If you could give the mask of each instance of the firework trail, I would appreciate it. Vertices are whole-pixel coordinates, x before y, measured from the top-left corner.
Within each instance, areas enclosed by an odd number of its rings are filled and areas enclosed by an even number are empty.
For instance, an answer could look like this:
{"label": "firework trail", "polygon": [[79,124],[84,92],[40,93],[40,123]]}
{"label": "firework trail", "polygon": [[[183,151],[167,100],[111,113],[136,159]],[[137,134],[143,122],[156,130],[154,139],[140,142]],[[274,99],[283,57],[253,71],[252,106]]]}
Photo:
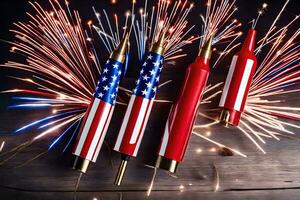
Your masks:
{"label": "firework trail", "polygon": [[[253,80],[247,100],[244,113],[242,115],[241,123],[238,128],[244,135],[250,139],[261,152],[266,153],[261,145],[266,143],[265,138],[273,138],[280,141],[280,136],[291,138],[295,138],[292,129],[298,129],[300,126],[292,122],[289,122],[285,119],[297,121],[300,121],[300,108],[288,106],[286,98],[288,94],[295,94],[299,91],[300,58],[299,39],[300,29],[299,27],[291,34],[290,25],[299,23],[299,15],[282,27],[278,27],[276,24],[285,10],[286,6],[289,1],[286,1],[273,23],[263,38],[259,42],[255,53],[259,55],[259,65]],[[217,111],[220,109],[213,107],[198,114],[213,121],[210,124],[196,125],[195,129],[203,128],[208,128],[218,123]],[[252,23],[254,28],[267,5],[264,3],[257,17]],[[220,87],[216,85],[211,93],[220,92]],[[210,142],[217,142],[207,137],[203,137]],[[219,98],[214,98],[209,102],[214,102],[219,100]]]}

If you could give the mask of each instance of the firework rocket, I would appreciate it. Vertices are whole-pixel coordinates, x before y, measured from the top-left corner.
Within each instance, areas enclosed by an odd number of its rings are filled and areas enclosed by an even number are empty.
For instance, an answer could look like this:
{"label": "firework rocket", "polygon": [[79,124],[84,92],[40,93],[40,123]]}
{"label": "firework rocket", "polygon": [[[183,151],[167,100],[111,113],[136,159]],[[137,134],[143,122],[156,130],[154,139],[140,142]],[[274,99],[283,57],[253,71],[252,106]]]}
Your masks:
{"label": "firework rocket", "polygon": [[257,65],[257,61],[256,57],[254,53],[256,37],[256,32],[254,29],[250,29],[240,52],[239,52],[233,57],[227,78],[219,105],[223,109],[219,120],[227,125],[238,126],[241,116],[242,111],[243,112],[250,87]]}
{"label": "firework rocket", "polygon": [[119,134],[115,145],[114,150],[121,153],[121,163],[116,177],[115,184],[120,185],[122,181],[126,168],[128,162],[131,157],[136,157],[138,152],[153,104],[157,89],[161,72],[163,67],[164,57],[163,58],[164,50],[164,40],[165,36],[163,35],[151,48],[149,53],[145,57],[141,72],[135,88],[131,97]]}
{"label": "firework rocket", "polygon": [[118,47],[111,53],[110,57],[105,66],[101,74],[96,91],[93,98],[92,97],[91,103],[83,120],[73,153],[76,157],[73,168],[81,172],[82,173],[86,173],[88,166],[90,162],[96,162],[96,160],[104,140],[113,112],[116,101],[119,83],[121,78],[122,70],[124,68],[125,56],[128,40],[128,36],[127,34]]}
{"label": "firework rocket", "polygon": [[201,98],[205,88],[210,72],[209,59],[210,61],[211,54],[212,36],[201,50],[199,55],[194,62],[187,68],[182,88],[181,89],[178,98],[173,105],[166,125],[164,134],[159,151],[159,155],[156,164],[156,168],[159,168],[167,170],[175,174],[178,165],[183,159],[188,143],[196,117],[198,108],[201,101]]}

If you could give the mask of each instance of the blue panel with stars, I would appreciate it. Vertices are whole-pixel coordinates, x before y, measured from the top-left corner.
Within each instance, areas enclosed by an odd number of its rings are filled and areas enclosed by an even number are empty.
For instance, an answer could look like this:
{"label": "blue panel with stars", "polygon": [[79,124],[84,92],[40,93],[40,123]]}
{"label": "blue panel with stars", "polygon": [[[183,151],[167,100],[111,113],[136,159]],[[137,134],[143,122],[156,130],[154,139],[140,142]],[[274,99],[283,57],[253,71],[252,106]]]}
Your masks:
{"label": "blue panel with stars", "polygon": [[116,103],[117,94],[118,92],[121,74],[122,74],[123,64],[112,59],[109,59],[106,64],[106,65],[103,69],[100,77],[98,83],[95,94],[94,93],[94,98],[97,98],[105,102],[109,103],[113,105]]}
{"label": "blue panel with stars", "polygon": [[133,91],[133,94],[145,98],[150,99],[154,99],[155,97],[159,81],[161,72],[163,67],[164,58],[162,55],[150,52],[146,58],[144,63],[143,63],[141,72],[140,73],[139,79],[137,80],[136,87]]}

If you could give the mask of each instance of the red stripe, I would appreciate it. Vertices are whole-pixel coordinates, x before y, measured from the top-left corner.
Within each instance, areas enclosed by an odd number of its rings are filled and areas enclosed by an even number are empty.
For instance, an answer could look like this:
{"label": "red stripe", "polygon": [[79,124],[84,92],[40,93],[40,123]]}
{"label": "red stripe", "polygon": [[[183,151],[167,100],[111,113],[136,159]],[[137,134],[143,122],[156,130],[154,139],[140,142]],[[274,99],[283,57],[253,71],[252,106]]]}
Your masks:
{"label": "red stripe", "polygon": [[241,59],[241,55],[237,55],[237,58],[234,71],[232,76],[231,83],[230,81],[228,92],[226,97],[224,106],[225,108],[234,109],[234,107],[240,87],[243,75],[245,71],[245,68],[247,59]]}
{"label": "red stripe", "polygon": [[81,123],[81,125],[78,133],[79,133],[76,139],[74,147],[73,152],[74,153],[77,147],[79,142],[82,135],[82,132],[84,128],[86,122],[91,110],[93,104],[95,99],[93,98],[92,97],[91,101],[90,105],[89,105],[85,114]]}
{"label": "red stripe", "polygon": [[140,138],[141,136],[142,138],[142,131],[144,126],[146,126],[148,121],[146,121],[146,118],[148,114],[151,110],[150,105],[151,105],[151,101],[148,101],[148,103],[145,114],[143,119],[142,126],[141,126],[137,140],[137,143],[136,141],[135,146],[132,152],[132,156],[133,155],[136,148],[137,148],[137,144]]}
{"label": "red stripe", "polygon": [[224,107],[230,110],[235,110],[234,108],[237,100],[238,94],[239,93],[243,77],[245,73],[246,67],[249,60],[251,60],[254,62],[252,66],[251,73],[250,71],[248,82],[247,82],[240,109],[236,111],[243,112],[245,104],[248,94],[249,90],[255,71],[257,63],[256,64],[256,59],[253,55],[248,52],[241,52],[236,56],[238,56],[237,60],[230,85],[229,84],[229,89],[226,98],[225,102]]}
{"label": "red stripe", "polygon": [[43,92],[31,90],[24,90],[22,89],[18,90],[18,88],[16,92],[20,92],[25,93],[34,94],[42,96],[48,96],[46,97],[56,98],[57,96],[57,94],[54,94]]}
{"label": "red stripe", "polygon": [[[132,136],[135,126],[137,122],[144,98],[142,97],[136,96],[134,101],[130,116],[128,120],[127,124],[123,138],[119,151],[124,154],[130,155],[132,156],[134,152],[136,146],[136,142],[135,144],[130,144],[130,140]],[[144,120],[147,112],[147,111],[147,109],[144,118]],[[140,136],[140,132],[139,134],[138,138]],[[141,130],[140,131],[141,133]]]}
{"label": "red stripe", "polygon": [[299,121],[300,121],[300,117],[292,116],[285,114],[274,112],[270,112],[270,114],[275,115],[275,116],[285,118],[294,120]]}
{"label": "red stripe", "polygon": [[[104,124],[103,128],[98,141],[95,149],[94,150],[93,157],[92,155],[92,160],[94,160],[94,158],[96,151],[97,150],[99,145],[103,134],[105,134],[104,132],[105,128],[107,125],[109,118],[110,115],[112,111],[113,105],[112,107],[109,103],[110,109],[107,116],[106,115],[106,120]],[[104,138],[105,136],[105,135],[103,136]]]}
{"label": "red stripe", "polygon": [[143,98],[138,96],[136,96],[134,101],[133,104],[132,110],[130,111],[130,115],[127,122],[122,122],[127,124],[125,131],[119,151],[122,153],[130,155],[132,154],[130,148],[130,140],[136,123],[138,118],[141,107],[143,100]]}
{"label": "red stripe", "polygon": [[102,117],[105,106],[105,102],[104,104],[101,100],[100,102],[97,109],[89,130],[87,136],[80,154],[81,157],[85,158],[87,155],[90,148],[90,146],[94,137],[98,126],[101,118]]}

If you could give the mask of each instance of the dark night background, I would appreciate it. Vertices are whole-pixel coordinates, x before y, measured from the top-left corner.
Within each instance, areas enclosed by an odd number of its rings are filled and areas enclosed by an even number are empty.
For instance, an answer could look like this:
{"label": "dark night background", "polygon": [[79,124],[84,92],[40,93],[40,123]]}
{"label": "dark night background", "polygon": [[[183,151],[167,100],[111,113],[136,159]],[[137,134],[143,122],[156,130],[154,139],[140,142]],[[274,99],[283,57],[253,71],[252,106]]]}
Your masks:
{"label": "dark night background", "polygon": [[[13,23],[17,21],[27,21],[28,19],[25,13],[33,10],[27,1],[13,0],[4,0],[0,2],[0,63],[3,63],[8,60],[19,59],[20,56],[9,53],[10,46],[5,41],[13,41],[13,35],[8,30],[13,27]],[[259,0],[253,1],[237,0],[237,5],[239,10],[235,15],[236,18],[243,23],[242,30],[245,33],[250,26],[249,22],[256,16],[258,10],[265,1],[268,5],[267,11],[260,21],[257,26],[258,34],[258,38],[263,36],[263,35],[267,29],[272,23],[285,1],[281,0],[265,0],[267,1]],[[95,20],[94,14],[91,7],[95,6],[97,10],[106,9],[110,12],[117,13],[121,16],[124,13],[131,8],[131,0],[119,0],[117,4],[112,5],[109,0],[71,0],[71,8],[78,9],[82,18],[86,21],[90,19]],[[189,17],[191,24],[195,24],[194,34],[197,34],[201,26],[201,21],[199,17],[199,14],[204,12],[204,1],[195,1],[195,7]],[[299,0],[292,0],[287,7],[288,12],[285,12],[281,18],[279,24],[283,24],[293,18],[299,13],[299,7],[300,5]],[[189,56],[181,60],[185,64],[190,63],[194,58],[197,52],[197,43],[193,43],[192,48],[185,48]],[[1,82],[0,89],[2,90],[9,87],[10,81],[4,78],[9,74],[8,69],[0,69],[0,78]],[[47,1],[39,1],[41,5],[46,7],[49,6]],[[138,1],[138,5],[143,5],[143,1]],[[156,2],[149,0],[149,4]]]}
{"label": "dark night background", "polygon": [[[33,10],[27,1],[19,0],[2,0],[0,3],[0,64],[4,63],[9,60],[19,60],[24,58],[19,55],[16,55],[9,52],[11,46],[3,41],[13,41],[14,35],[8,31],[14,27],[12,23],[19,21],[28,21],[28,16],[26,16],[26,12],[30,12]],[[257,25],[258,34],[258,38],[261,38],[272,23],[285,1],[281,0],[256,0],[254,1],[238,0],[236,4],[239,10],[234,16],[241,22],[243,23],[241,30],[245,33],[250,26],[250,22],[257,14],[258,10],[265,1],[268,5],[267,10]],[[81,17],[85,22],[91,19],[95,20],[94,14],[92,11],[92,5],[98,10],[105,9],[109,12],[117,13],[121,16],[131,8],[131,0],[119,0],[117,4],[111,4],[111,0],[71,0],[71,8],[79,10]],[[7,77],[9,76],[20,75],[24,75],[24,71],[18,71],[4,68],[0,68],[0,91],[3,90],[18,87],[18,82]],[[191,23],[196,25],[196,27],[193,31],[193,34],[197,35],[201,27],[200,13],[203,13],[205,9],[204,5],[204,1],[195,1],[195,7],[188,18]],[[198,42],[196,42],[184,50],[188,53],[188,56],[180,60],[175,67],[180,68],[183,72],[188,63],[193,61],[197,53]],[[299,0],[292,0],[287,7],[288,11],[284,13],[279,22],[279,26],[295,17],[295,15],[299,14]],[[1,101],[0,110],[5,110],[9,101],[9,95],[1,95],[0,100]],[[135,77],[137,74],[136,68],[130,67],[128,75],[130,77]],[[49,7],[48,1],[39,1],[40,4],[45,7]],[[230,61],[230,57],[221,64],[226,65]],[[144,1],[137,0],[137,5],[143,5]],[[149,6],[157,1],[149,0]],[[217,72],[221,69],[223,68],[216,68]],[[244,39],[244,36],[239,39]]]}
{"label": "dark night background", "polygon": [[[10,59],[14,59],[20,56],[16,56],[9,53],[10,46],[1,40],[12,41],[14,36],[8,30],[13,27],[13,23],[17,21],[27,21],[28,19],[25,13],[33,10],[27,1],[11,0],[4,0],[0,2],[0,40],[1,38],[0,47],[0,64]],[[257,25],[258,34],[258,38],[262,37],[266,30],[272,23],[285,1],[281,0],[265,0],[267,1],[259,0],[252,1],[238,0],[236,4],[239,10],[235,15],[236,18],[243,23],[242,30],[245,33],[250,26],[249,22],[257,15],[257,11],[265,1],[268,5],[267,11]],[[71,8],[79,10],[81,17],[86,21],[90,19],[95,20],[94,14],[91,7],[94,6],[98,10],[105,9],[109,12],[118,13],[120,16],[128,10],[130,10],[131,6],[130,0],[119,0],[117,4],[111,4],[109,0],[71,0]],[[199,17],[199,14],[204,12],[204,1],[195,1],[195,7],[189,17],[191,24],[195,24],[196,26],[193,34],[197,34],[201,26],[201,21]],[[287,10],[281,18],[279,24],[283,24],[293,18],[299,13],[299,8],[300,4],[299,0],[292,0],[287,7]],[[197,42],[191,46],[194,47],[185,49],[190,55],[182,60],[183,63],[190,63],[194,58],[197,52]],[[1,79],[1,89],[7,87],[7,81],[2,81],[7,73],[7,70],[1,69],[0,73]],[[37,1],[43,6],[47,7],[48,3],[47,1]],[[143,1],[138,1],[138,5],[143,5]],[[149,5],[157,1],[149,0]]]}
{"label": "dark night background", "polygon": [[[23,58],[18,55],[15,55],[9,52],[11,46],[4,41],[13,41],[13,35],[8,31],[13,27],[13,23],[17,21],[29,21],[25,13],[34,11],[26,0],[0,0],[0,64],[4,63],[8,60],[19,60]],[[267,30],[273,22],[285,2],[284,0],[237,0],[238,10],[235,15],[236,19],[243,23],[241,31],[246,32],[252,24],[248,23],[257,15],[257,11],[265,1],[268,5],[267,10],[257,25],[258,34],[258,38],[262,38]],[[95,21],[94,13],[91,6],[95,6],[96,10],[106,9],[108,12],[117,13],[121,16],[131,8],[131,0],[118,0],[117,4],[112,5],[110,0],[70,0],[72,9],[78,10],[84,22],[86,22],[91,19]],[[27,122],[28,115],[34,115],[30,113],[19,120],[19,116],[13,118],[6,108],[10,101],[10,96],[6,94],[0,94],[0,120],[6,117],[5,122],[10,122],[9,129],[1,120],[0,123],[0,134],[10,134],[13,129]],[[20,84],[7,76],[24,75],[25,72],[8,69],[0,67],[0,91],[17,87]],[[199,15],[205,11],[204,0],[195,0],[195,7],[188,18],[190,25],[196,24],[193,34],[199,34],[202,22]],[[280,26],[284,25],[300,13],[300,0],[291,0],[280,20],[278,24]],[[197,53],[198,44],[195,43],[185,49],[188,56],[180,60],[175,67],[177,71],[183,72],[188,64],[193,61]],[[73,180],[67,180],[71,177],[64,177],[64,173],[71,173],[59,165],[55,166],[49,165],[49,178],[52,174],[53,182],[57,181],[59,176],[65,182],[71,181],[73,185]],[[42,172],[34,172],[32,177],[29,171],[24,170],[27,174],[23,176],[23,172],[15,170],[11,173],[19,177],[23,177],[30,176],[30,180],[39,179]],[[103,184],[98,181],[89,177],[90,179],[84,183],[83,187],[88,188],[88,186],[96,187],[92,183]],[[137,67],[130,67],[128,76],[133,78],[136,77]],[[167,115],[168,108],[164,108],[165,115],[160,119],[156,119],[157,122],[165,123],[165,119]],[[98,172],[92,174],[100,173],[104,173],[104,180],[108,180],[111,172]],[[44,7],[49,7],[48,1],[44,0],[37,0]],[[231,59],[230,55],[222,64],[226,66]],[[220,72],[224,74],[224,68],[220,67],[215,73],[219,74]],[[175,78],[175,85],[180,85],[180,78]],[[168,75],[170,79],[170,73],[164,73],[163,77],[166,81]],[[145,169],[133,168],[131,170],[137,170],[140,174]],[[50,158],[49,161],[44,161],[44,166],[55,159]],[[138,5],[143,5],[144,0],[137,0]],[[249,141],[245,139],[241,142],[241,146]],[[99,162],[94,169],[99,166],[103,167],[103,163]],[[149,5],[158,1],[148,0]],[[17,121],[9,121],[11,116],[14,120],[18,117]],[[36,162],[36,168],[38,169],[40,163]],[[159,136],[159,130],[153,135]],[[57,155],[51,155],[46,158],[53,156],[56,160]],[[37,110],[35,114],[42,114]],[[295,151],[299,154],[299,148]],[[265,158],[257,156],[261,160]],[[154,124],[154,128],[159,125]],[[300,147],[297,142],[296,147]],[[239,39],[242,41],[244,36]],[[168,91],[164,92],[169,95]],[[205,157],[203,162],[206,163]],[[188,175],[192,176],[189,171]],[[272,154],[270,163],[272,160]],[[239,158],[236,158],[240,162]],[[242,167],[247,165],[241,165]],[[105,62],[105,60],[100,61]]]}
{"label": "dark night background", "polygon": [[[33,10],[27,1],[11,0],[4,0],[0,2],[0,62],[1,64],[9,60],[19,60],[23,58],[18,55],[16,55],[9,52],[11,46],[3,41],[13,41],[13,34],[9,32],[9,29],[14,28],[13,23],[19,21],[28,21],[28,17],[25,13]],[[265,1],[268,5],[268,7],[266,12],[257,25],[258,34],[258,38],[261,38],[265,33],[265,32],[272,23],[285,1],[281,0],[266,0],[268,1],[259,0],[253,1],[237,0],[238,12],[236,12],[234,16],[243,23],[242,30],[245,33],[250,26],[250,22],[257,14],[258,10]],[[119,0],[117,4],[111,4],[110,0],[71,0],[71,8],[79,10],[81,16],[84,22],[91,19],[95,20],[94,14],[92,11],[92,5],[98,10],[105,9],[109,12],[117,13],[121,16],[131,8],[131,0]],[[23,74],[24,72],[0,68],[0,78],[1,82],[0,86],[0,90],[10,89],[18,86],[17,82],[6,77],[10,75]],[[195,7],[189,17],[190,23],[196,25],[193,34],[198,35],[201,25],[201,21],[199,15],[204,12],[205,7],[203,6],[205,1],[195,1]],[[299,0],[292,0],[287,7],[288,12],[284,13],[279,22],[279,26],[295,17],[295,15],[299,14],[299,7],[300,5]],[[185,50],[189,56],[179,61],[177,66],[184,70],[186,65],[193,61],[197,52],[197,41],[189,48],[185,48]],[[2,95],[0,99],[1,102],[0,107],[0,111],[6,108],[9,100],[8,95]],[[128,76],[135,77],[137,71],[132,66],[129,70]],[[49,5],[48,1],[37,1],[43,6],[47,8]],[[148,0],[148,7],[156,1]],[[137,1],[137,5],[142,5],[144,1]],[[244,37],[240,37],[241,41]],[[230,59],[230,56],[227,61],[227,63]],[[222,64],[225,65],[226,61]]]}

